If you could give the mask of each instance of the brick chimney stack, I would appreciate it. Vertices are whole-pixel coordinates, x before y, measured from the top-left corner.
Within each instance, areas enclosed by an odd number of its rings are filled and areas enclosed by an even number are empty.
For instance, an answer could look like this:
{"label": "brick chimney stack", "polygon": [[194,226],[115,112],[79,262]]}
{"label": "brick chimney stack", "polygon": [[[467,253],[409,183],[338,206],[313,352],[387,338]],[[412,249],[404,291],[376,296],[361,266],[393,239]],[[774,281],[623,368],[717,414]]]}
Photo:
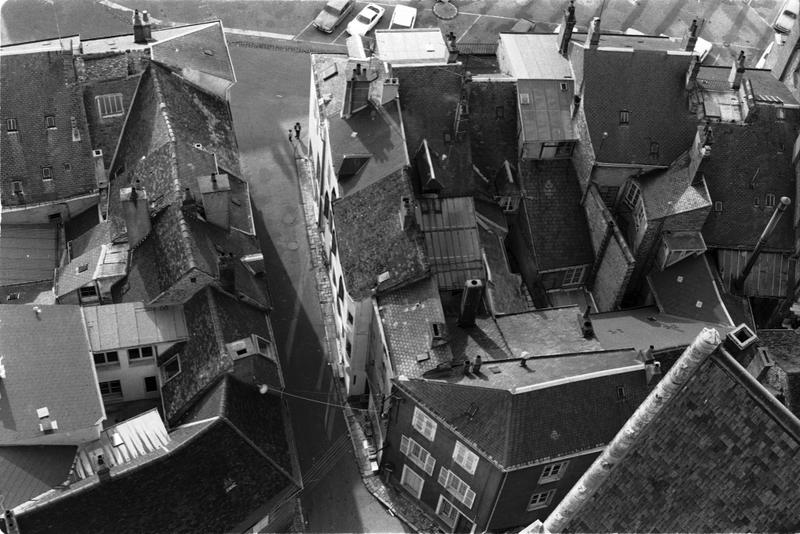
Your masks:
{"label": "brick chimney stack", "polygon": [[567,8],[564,12],[564,20],[559,31],[558,41],[559,51],[560,55],[567,56],[569,45],[573,32],[576,23],[575,14],[574,0],[571,0]]}
{"label": "brick chimney stack", "polygon": [[144,28],[141,16],[137,8],[134,13],[133,18],[133,22],[134,42],[138,44],[146,44],[147,41],[145,37]]}
{"label": "brick chimney stack", "polygon": [[683,47],[685,51],[693,52],[697,41],[697,33],[698,27],[697,20],[693,19],[691,24],[683,40]]}
{"label": "brick chimney stack", "polygon": [[730,81],[731,89],[738,90],[741,84],[742,79],[745,71],[745,55],[743,51],[740,51],[739,55],[736,60],[733,64],[731,70],[728,81]]}
{"label": "brick chimney stack", "polygon": [[589,48],[595,48],[599,45],[600,35],[600,23],[601,21],[599,17],[592,18],[587,36],[586,45]]}
{"label": "brick chimney stack", "polygon": [[148,11],[144,10],[142,13],[142,27],[143,35],[145,42],[152,41],[151,24]]}

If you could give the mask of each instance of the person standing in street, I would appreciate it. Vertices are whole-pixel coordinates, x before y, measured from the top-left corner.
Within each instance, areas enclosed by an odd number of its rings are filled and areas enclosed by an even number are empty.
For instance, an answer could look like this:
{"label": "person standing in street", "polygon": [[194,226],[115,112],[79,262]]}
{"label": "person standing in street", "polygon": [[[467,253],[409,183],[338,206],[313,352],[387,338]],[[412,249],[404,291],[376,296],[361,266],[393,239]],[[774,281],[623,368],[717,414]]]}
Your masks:
{"label": "person standing in street", "polygon": [[296,122],[294,126],[294,129],[296,136],[295,138],[299,140],[300,136],[301,128],[301,124],[298,122]]}

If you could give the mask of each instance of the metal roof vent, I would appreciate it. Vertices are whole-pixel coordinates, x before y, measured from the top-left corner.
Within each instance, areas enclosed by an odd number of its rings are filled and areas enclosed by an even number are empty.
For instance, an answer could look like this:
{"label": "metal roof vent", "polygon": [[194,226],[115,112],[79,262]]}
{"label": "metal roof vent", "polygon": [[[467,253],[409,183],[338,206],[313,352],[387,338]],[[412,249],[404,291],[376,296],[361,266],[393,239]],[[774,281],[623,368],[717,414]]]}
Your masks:
{"label": "metal roof vent", "polygon": [[49,419],[39,424],[40,431],[46,434],[50,434],[57,430],[58,430],[58,425],[56,420],[49,420]]}

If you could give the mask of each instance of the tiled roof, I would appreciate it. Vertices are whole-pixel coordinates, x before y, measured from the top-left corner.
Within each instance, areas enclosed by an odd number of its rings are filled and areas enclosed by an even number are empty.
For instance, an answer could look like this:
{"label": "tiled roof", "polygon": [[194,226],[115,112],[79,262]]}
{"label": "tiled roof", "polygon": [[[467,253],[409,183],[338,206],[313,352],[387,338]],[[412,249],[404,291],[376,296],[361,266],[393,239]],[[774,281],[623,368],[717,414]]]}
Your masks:
{"label": "tiled roof", "polygon": [[[602,446],[612,438],[647,394],[643,367],[635,360],[633,351],[626,351],[624,356],[627,366],[617,369],[612,365],[606,367],[612,374],[536,387],[515,394],[507,390],[481,387],[479,379],[471,380],[472,385],[414,379],[394,382],[398,387],[435,414],[437,418],[492,460],[505,469],[521,467],[532,462],[578,452]],[[616,389],[622,386],[627,400],[618,401]],[[490,364],[482,373],[491,376]],[[530,367],[534,370],[537,362],[533,360]]]}
{"label": "tiled roof", "polygon": [[647,277],[659,308],[664,313],[717,325],[733,326],[731,318],[721,297],[720,289],[708,263],[707,257],[703,254],[685,259],[660,272],[653,272]]}
{"label": "tiled roof", "polygon": [[49,410],[49,417],[58,423],[58,433],[64,435],[93,427],[105,417],[79,306],[66,305],[38,306],[39,314],[36,307],[27,305],[17,306],[0,304],[0,348],[7,377],[2,379],[3,395],[2,400],[3,414],[0,418],[0,445],[26,444],[45,435],[39,429],[40,420],[35,410],[46,406]]}
{"label": "tiled roof", "polygon": [[462,289],[467,280],[486,278],[478,232],[478,227],[473,197],[448,197],[443,199],[435,198],[418,198],[416,202],[418,206],[419,222],[425,242],[425,248],[431,267],[432,273],[436,276],[439,288],[443,290]]}
{"label": "tiled roof", "polygon": [[435,279],[430,276],[421,281],[379,295],[377,301],[390,356],[396,375],[404,375],[410,377],[421,377],[423,373],[435,368],[440,364],[448,364],[453,360],[452,343],[432,346],[431,323],[444,323],[445,319]]}
{"label": "tiled roof", "polygon": [[800,421],[758,384],[727,351],[712,350],[718,341],[704,354],[699,350],[694,357],[689,349],[644,402],[625,427],[545,522],[548,532],[719,532],[794,532],[799,526],[797,511],[800,507]]}
{"label": "tiled roof", "polygon": [[[347,291],[355,299],[364,298],[374,287],[382,290],[418,280],[425,276],[429,269],[421,233],[416,226],[403,231],[400,217],[401,197],[414,198],[406,169],[395,172],[368,187],[335,202],[333,207],[335,215],[338,248]],[[378,276],[385,272],[389,273],[389,279],[378,285]]]}
{"label": "tiled roof", "polygon": [[[484,189],[487,185],[472,170],[471,146],[468,134],[472,127],[472,118],[463,114],[459,128],[464,133],[462,141],[454,131],[456,112],[462,98],[464,67],[460,64],[449,64],[445,66],[398,67],[393,69],[393,73],[400,81],[400,100],[409,156],[414,159],[424,139],[428,144],[435,169],[437,181],[444,187],[439,196],[462,196],[471,195]],[[451,142],[445,142],[445,132],[452,138]]]}
{"label": "tiled roof", "polygon": [[674,161],[667,170],[660,172],[656,171],[642,176],[635,180],[640,189],[648,220],[657,220],[672,215],[698,209],[710,209],[712,202],[704,180],[693,184],[693,177],[689,176],[690,155],[686,151]]}
{"label": "tiled roof", "polygon": [[520,163],[520,180],[523,190],[523,201],[518,223],[526,225],[532,240],[531,248],[540,271],[563,268],[592,263],[593,255],[586,215],[580,204],[581,194],[577,176],[569,160],[540,161],[523,159]]}
{"label": "tiled roof", "polygon": [[499,315],[523,312],[529,309],[522,290],[523,283],[520,275],[511,271],[507,261],[504,241],[505,235],[479,223],[479,233],[480,241],[488,266],[489,277],[486,287],[486,294],[494,314]]}
{"label": "tiled roof", "polygon": [[[679,46],[666,39],[603,35],[600,49],[586,49],[582,46],[572,45],[570,55],[576,77],[576,86],[583,86],[583,104],[592,144],[598,162],[667,165],[690,146],[695,132],[696,119],[688,111],[684,89],[686,73],[691,55],[668,53],[662,48],[650,50],[644,48],[647,44],[665,42],[673,49]],[[606,40],[605,46],[620,47],[630,46],[622,43],[631,42],[636,48],[632,50],[603,49]],[[628,111],[629,125],[620,125],[620,111]]]}
{"label": "tiled roof", "polygon": [[[712,125],[713,143],[710,156],[699,169],[704,173],[712,201],[722,203],[722,211],[714,211],[709,215],[703,228],[704,238],[710,247],[753,248],[768,222],[775,208],[765,206],[766,195],[773,194],[776,206],[783,195],[795,199],[795,175],[791,164],[792,152],[796,136],[795,129],[800,122],[796,111],[786,110],[786,119],[780,122],[775,119],[775,107],[758,106],[758,118],[745,125],[719,123]],[[786,213],[776,227],[767,244],[768,249],[791,250],[794,236],[791,216]]]}
{"label": "tiled roof", "polygon": [[458,316],[449,313],[445,316],[448,332],[449,345],[453,355],[453,364],[457,365],[467,358],[474,360],[479,354],[484,361],[508,359],[514,357],[495,319],[490,316],[480,316],[475,318],[475,325],[467,327],[458,325]]}
{"label": "tiled roof", "polygon": [[[275,463],[243,436],[238,428],[224,417],[217,417],[209,421],[179,427],[170,434],[171,440],[167,445],[144,457],[141,462],[111,469],[109,480],[102,482],[94,476],[73,484],[69,490],[55,492],[33,505],[17,509],[16,517],[21,532],[53,532],[78,531],[129,533],[150,532],[201,531],[227,532],[235,529],[261,506],[273,506],[279,504],[284,493],[296,489],[296,485]],[[113,514],[97,513],[98,510],[115,510]]]}
{"label": "tiled roof", "polygon": [[[103,153],[103,159],[106,169],[110,168],[125,121],[141,78],[140,74],[128,77],[109,80],[93,81],[93,83],[84,85],[83,98],[93,149],[101,149]],[[105,117],[101,115],[97,98],[103,95],[112,95],[120,94],[122,99],[123,113],[112,117]]]}
{"label": "tiled roof", "polygon": [[75,458],[76,446],[5,446],[0,448],[0,486],[4,498],[3,503],[4,509],[11,509],[50,490],[54,487],[67,481]]}
{"label": "tiled roof", "polygon": [[99,262],[101,258],[103,250],[101,245],[89,250],[58,269],[55,282],[54,289],[57,298],[75,291],[79,288],[92,282]]}
{"label": "tiled roof", "polygon": [[[15,118],[18,129],[17,133],[8,133],[4,122],[0,145],[3,163],[1,172],[3,207],[42,202],[48,202],[91,193],[97,190],[92,157],[92,149],[80,88],[76,81],[71,51],[64,51],[4,56],[0,69],[0,102],[4,119]],[[24,193],[23,201],[12,193],[12,181],[21,181]],[[51,167],[53,179],[44,181],[42,169],[45,165]],[[55,117],[55,128],[47,128],[44,119],[49,116]],[[79,140],[73,140],[72,117],[74,121]]]}
{"label": "tiled roof", "polygon": [[58,261],[57,254],[58,229],[53,225],[13,225],[3,224],[0,228],[0,281],[2,285],[48,280],[52,282]]}
{"label": "tiled roof", "polygon": [[52,280],[46,280],[39,282],[32,282],[0,286],[0,303],[5,304],[55,304],[55,296],[53,292],[53,284]]}
{"label": "tiled roof", "polygon": [[495,177],[504,161],[516,161],[518,149],[517,134],[517,93],[516,84],[513,79],[500,81],[495,79],[483,80],[473,79],[469,96],[471,154],[473,163],[489,181]]}

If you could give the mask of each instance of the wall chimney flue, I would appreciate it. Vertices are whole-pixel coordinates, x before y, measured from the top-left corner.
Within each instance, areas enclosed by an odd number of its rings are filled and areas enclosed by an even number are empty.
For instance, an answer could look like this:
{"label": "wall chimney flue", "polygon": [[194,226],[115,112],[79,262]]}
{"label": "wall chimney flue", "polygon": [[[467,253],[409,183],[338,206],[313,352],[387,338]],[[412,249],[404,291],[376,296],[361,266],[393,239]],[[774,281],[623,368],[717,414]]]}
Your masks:
{"label": "wall chimney flue", "polygon": [[586,44],[588,48],[595,48],[599,45],[600,35],[600,25],[601,21],[599,17],[594,17],[590,23],[589,30],[587,36]]}
{"label": "wall chimney flue", "polygon": [[575,14],[574,0],[570,0],[568,7],[564,10],[564,20],[559,31],[558,41],[559,51],[561,55],[566,56],[568,52],[570,39],[571,40],[574,29],[576,23]]}
{"label": "wall chimney flue", "polygon": [[742,80],[745,70],[745,55],[743,51],[740,51],[739,55],[734,63],[733,63],[729,77],[729,82],[732,90],[738,90],[741,84]]}
{"label": "wall chimney flue", "polygon": [[142,31],[145,42],[152,41],[151,24],[150,19],[148,11],[144,10],[142,13]]}
{"label": "wall chimney flue", "polygon": [[463,327],[474,326],[476,317],[479,310],[482,299],[483,287],[483,282],[478,279],[471,279],[466,281],[464,290],[462,296],[458,324]]}

